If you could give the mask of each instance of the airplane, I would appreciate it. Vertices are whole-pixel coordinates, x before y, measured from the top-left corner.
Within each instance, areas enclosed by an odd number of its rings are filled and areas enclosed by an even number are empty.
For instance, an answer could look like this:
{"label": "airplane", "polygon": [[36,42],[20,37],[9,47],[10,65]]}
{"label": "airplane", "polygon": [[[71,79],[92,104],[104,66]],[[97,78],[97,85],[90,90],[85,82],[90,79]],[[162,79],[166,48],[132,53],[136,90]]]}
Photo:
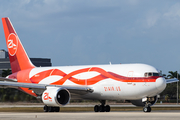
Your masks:
{"label": "airplane", "polygon": [[17,34],[9,18],[5,16],[2,20],[7,47],[11,66],[12,74],[4,78],[2,76],[0,79],[0,87],[5,88],[16,88],[22,91],[39,99],[41,99],[44,104],[44,112],[59,112],[61,107],[67,105],[71,99],[83,99],[96,100],[100,101],[101,105],[94,105],[94,112],[110,112],[110,106],[105,104],[107,100],[125,100],[129,101],[134,105],[138,106],[142,106],[144,112],[151,112],[151,106],[157,102],[158,96],[166,87],[167,83],[177,82],[177,79],[172,79],[166,80],[156,68],[152,66],[145,64],[121,64],[99,65],[68,66],[48,67],[37,67],[32,64]]}

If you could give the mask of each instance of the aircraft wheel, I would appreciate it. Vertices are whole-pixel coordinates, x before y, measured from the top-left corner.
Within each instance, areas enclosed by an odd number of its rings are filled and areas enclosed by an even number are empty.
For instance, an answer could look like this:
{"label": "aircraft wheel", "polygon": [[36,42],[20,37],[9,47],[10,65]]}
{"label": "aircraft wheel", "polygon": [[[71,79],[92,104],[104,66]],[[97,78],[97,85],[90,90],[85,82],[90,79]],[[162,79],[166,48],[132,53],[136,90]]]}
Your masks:
{"label": "aircraft wheel", "polygon": [[148,111],[146,106],[145,108],[144,106],[143,111],[146,112]]}
{"label": "aircraft wheel", "polygon": [[145,112],[151,112],[151,107],[144,107],[143,110]]}
{"label": "aircraft wheel", "polygon": [[104,105],[100,105],[99,110],[100,112],[104,112],[105,110],[105,106]]}
{"label": "aircraft wheel", "polygon": [[151,112],[151,107],[148,107],[148,112]]}
{"label": "aircraft wheel", "polygon": [[60,107],[54,107],[54,112],[59,112],[60,111]]}
{"label": "aircraft wheel", "polygon": [[99,112],[99,107],[100,106],[96,105],[94,107],[94,112]]}
{"label": "aircraft wheel", "polygon": [[48,112],[48,106],[46,104],[43,109],[45,111],[43,112]]}
{"label": "aircraft wheel", "polygon": [[108,112],[110,112],[110,106],[108,105],[105,106],[105,111]]}
{"label": "aircraft wheel", "polygon": [[48,108],[48,112],[54,112],[54,107],[49,106]]}

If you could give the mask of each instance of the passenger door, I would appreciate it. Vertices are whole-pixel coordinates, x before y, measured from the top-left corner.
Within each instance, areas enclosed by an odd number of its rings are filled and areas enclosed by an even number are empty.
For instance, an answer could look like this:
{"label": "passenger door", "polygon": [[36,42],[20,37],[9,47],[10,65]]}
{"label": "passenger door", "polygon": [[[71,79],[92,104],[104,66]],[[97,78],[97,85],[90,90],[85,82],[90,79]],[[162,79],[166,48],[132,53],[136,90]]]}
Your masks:
{"label": "passenger door", "polygon": [[134,71],[133,73],[133,71],[129,71],[127,76],[128,78],[127,84],[132,84],[132,79]]}

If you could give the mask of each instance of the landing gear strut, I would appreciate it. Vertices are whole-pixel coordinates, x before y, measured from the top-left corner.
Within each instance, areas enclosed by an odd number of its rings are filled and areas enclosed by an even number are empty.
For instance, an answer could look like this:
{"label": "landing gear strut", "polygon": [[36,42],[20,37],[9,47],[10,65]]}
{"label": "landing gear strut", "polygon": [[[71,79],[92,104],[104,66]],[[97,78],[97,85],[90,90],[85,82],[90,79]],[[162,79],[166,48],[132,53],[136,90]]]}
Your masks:
{"label": "landing gear strut", "polygon": [[153,104],[151,103],[156,100],[156,97],[148,97],[144,99],[145,107],[144,105],[143,111],[146,112],[151,112],[151,107],[149,107]]}
{"label": "landing gear strut", "polygon": [[105,106],[106,101],[104,100],[99,101],[101,102],[101,105],[95,105],[94,107],[94,111],[97,112],[110,112],[110,106],[108,105]]}
{"label": "landing gear strut", "polygon": [[45,105],[44,108],[44,112],[59,112],[60,111],[60,107],[54,107]]}

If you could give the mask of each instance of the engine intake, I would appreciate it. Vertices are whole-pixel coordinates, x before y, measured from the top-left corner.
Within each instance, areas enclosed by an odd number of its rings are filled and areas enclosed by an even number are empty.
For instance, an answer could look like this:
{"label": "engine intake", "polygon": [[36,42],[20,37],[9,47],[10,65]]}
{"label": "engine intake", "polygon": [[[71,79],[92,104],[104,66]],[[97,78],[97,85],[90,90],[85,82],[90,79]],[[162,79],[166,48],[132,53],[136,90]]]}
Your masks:
{"label": "engine intake", "polygon": [[43,103],[49,106],[63,106],[69,103],[70,99],[70,94],[68,90],[66,89],[55,87],[47,87],[47,89],[43,92],[42,97],[42,99]]}
{"label": "engine intake", "polygon": [[57,97],[57,102],[62,105],[66,105],[69,101],[70,99],[70,95],[68,91],[64,89],[60,90],[57,94],[56,99]]}

